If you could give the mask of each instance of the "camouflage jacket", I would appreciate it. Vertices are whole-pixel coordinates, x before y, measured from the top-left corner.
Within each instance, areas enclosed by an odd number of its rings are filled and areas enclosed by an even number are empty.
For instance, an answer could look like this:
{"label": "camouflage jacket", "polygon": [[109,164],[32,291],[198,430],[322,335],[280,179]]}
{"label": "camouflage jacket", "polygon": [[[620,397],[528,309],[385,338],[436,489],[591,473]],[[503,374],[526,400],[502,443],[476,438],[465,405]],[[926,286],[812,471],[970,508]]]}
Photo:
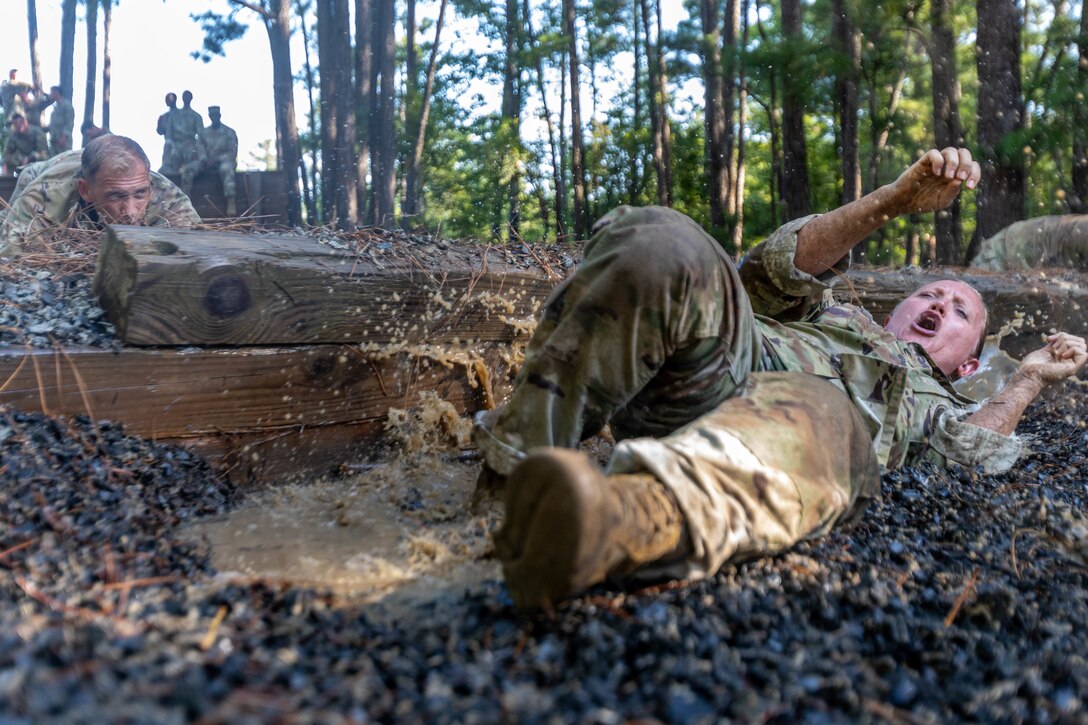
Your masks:
{"label": "camouflage jacket", "polygon": [[47,139],[44,131],[39,127],[30,124],[26,133],[12,133],[8,138],[4,151],[4,159],[9,168],[14,169],[30,163],[47,159],[49,155]]}
{"label": "camouflage jacket", "polygon": [[[34,169],[37,174],[11,202],[11,206],[0,222],[0,256],[12,256],[19,253],[23,240],[57,226],[94,229],[102,228],[95,211],[82,200],[78,191],[78,175],[81,169],[81,151],[72,151],[50,159]],[[151,172],[151,198],[141,224],[148,226],[167,226],[188,227],[199,223],[200,219],[187,196],[172,182],[155,172]]]}
{"label": "camouflage jacket", "polygon": [[983,241],[976,256],[970,261],[970,266],[993,271],[1022,271],[1046,267],[1068,267],[1081,270],[1088,270],[1088,214],[1069,214],[1038,217],[1014,223],[1003,229],[993,236]]}
{"label": "camouflage jacket", "polygon": [[958,394],[920,345],[898,341],[859,306],[836,302],[828,282],[836,277],[832,271],[818,279],[799,270],[793,265],[797,232],[812,216],[788,223],[752,250],[740,265],[740,276],[753,306],[764,343],[759,369],[808,372],[832,381],[848,393],[870,429],[880,465],[890,469],[924,457],[943,463],[953,461],[969,465],[981,465],[989,472],[1003,471],[1014,463],[1020,452],[1019,440],[963,422],[963,418],[977,407],[977,403]]}
{"label": "camouflage jacket", "polygon": [[204,128],[203,119],[199,113],[189,107],[182,107],[167,115],[167,140],[172,144],[174,152],[178,155],[179,162],[200,158],[202,150],[199,140]]}
{"label": "camouflage jacket", "polygon": [[218,126],[210,125],[202,131],[202,138],[208,163],[217,163],[223,161],[236,162],[238,145],[236,132],[228,126],[222,124]]}
{"label": "camouflage jacket", "polygon": [[55,102],[50,117],[48,126],[50,135],[55,139],[62,134],[71,136],[74,125],[74,110],[70,101],[61,97],[61,100]]}

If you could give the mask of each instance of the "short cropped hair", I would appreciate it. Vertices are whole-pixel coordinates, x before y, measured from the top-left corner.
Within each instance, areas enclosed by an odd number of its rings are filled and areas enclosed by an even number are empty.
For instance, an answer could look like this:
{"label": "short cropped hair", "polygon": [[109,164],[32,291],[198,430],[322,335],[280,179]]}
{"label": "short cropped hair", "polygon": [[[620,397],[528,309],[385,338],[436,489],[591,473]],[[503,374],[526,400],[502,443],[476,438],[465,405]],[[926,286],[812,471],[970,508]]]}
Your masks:
{"label": "short cropped hair", "polygon": [[146,171],[150,172],[151,164],[145,153],[136,141],[124,136],[110,134],[99,137],[91,141],[83,150],[81,157],[81,177],[89,181],[93,180],[98,173],[105,169],[117,172],[129,172],[140,166]]}
{"label": "short cropped hair", "polygon": [[988,306],[985,300],[980,293],[976,291],[982,304],[983,316],[980,337],[973,354],[975,358],[980,359],[984,348],[988,333],[989,317],[990,315]]}

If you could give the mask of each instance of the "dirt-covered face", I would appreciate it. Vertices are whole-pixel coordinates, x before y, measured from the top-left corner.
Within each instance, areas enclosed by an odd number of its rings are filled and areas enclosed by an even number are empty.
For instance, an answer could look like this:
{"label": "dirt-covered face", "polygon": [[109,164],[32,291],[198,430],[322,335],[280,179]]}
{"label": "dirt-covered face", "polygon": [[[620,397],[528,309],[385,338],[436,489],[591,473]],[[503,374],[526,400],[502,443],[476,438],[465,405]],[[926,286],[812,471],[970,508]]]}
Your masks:
{"label": "dirt-covered face", "polygon": [[944,373],[953,377],[962,377],[972,374],[978,367],[979,361],[973,354],[984,332],[985,318],[985,307],[977,291],[968,284],[955,280],[943,280],[925,285],[903,300],[885,320],[884,327],[901,340],[920,344]]}
{"label": "dirt-covered face", "polygon": [[92,180],[79,179],[78,186],[81,197],[95,208],[102,222],[108,224],[139,224],[143,218],[151,198],[151,185],[149,170],[137,163],[125,170],[105,168],[100,170]]}

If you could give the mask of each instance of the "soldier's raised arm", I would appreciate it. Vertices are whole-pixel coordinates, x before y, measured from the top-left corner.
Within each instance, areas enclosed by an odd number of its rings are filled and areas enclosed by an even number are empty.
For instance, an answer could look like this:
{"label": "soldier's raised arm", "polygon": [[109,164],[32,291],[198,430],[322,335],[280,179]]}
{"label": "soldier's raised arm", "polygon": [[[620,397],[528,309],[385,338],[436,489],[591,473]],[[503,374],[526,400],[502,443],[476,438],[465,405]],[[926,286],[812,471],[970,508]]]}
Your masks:
{"label": "soldier's raised arm", "polygon": [[942,150],[932,149],[902,173],[896,181],[881,187],[861,198],[811,220],[797,233],[797,249],[794,264],[800,270],[816,276],[824,273],[847,254],[852,247],[888,221],[902,214],[945,209],[959,193],[964,184],[970,189],[976,188],[981,175],[981,168],[966,148],[950,148]]}

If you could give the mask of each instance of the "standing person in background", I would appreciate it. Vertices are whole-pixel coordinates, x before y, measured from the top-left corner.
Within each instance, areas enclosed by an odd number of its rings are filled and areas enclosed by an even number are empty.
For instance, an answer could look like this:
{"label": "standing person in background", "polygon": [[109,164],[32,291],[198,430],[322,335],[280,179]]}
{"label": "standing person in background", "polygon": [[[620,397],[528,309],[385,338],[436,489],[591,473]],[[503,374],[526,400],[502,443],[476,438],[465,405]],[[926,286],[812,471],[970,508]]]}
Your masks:
{"label": "standing person in background", "polygon": [[200,137],[204,128],[203,119],[200,114],[191,108],[193,94],[187,90],[182,93],[183,107],[169,115],[169,130],[167,134],[168,143],[172,145],[176,166],[176,173],[180,178],[179,185],[187,195],[191,193],[194,178],[203,166],[203,151]]}
{"label": "standing person in background", "polygon": [[15,105],[16,99],[20,97],[23,91],[29,92],[31,89],[30,85],[17,79],[18,70],[13,68],[9,70],[8,79],[0,84],[0,104],[2,104],[5,118],[9,118],[12,113],[16,111]]}
{"label": "standing person in background", "polygon": [[206,160],[205,168],[215,172],[220,176],[226,201],[226,214],[231,217],[237,214],[235,175],[236,174],[238,142],[236,131],[221,123],[220,106],[210,106],[208,110],[211,124],[203,130],[202,138]]}
{"label": "standing person in background", "polygon": [[61,153],[72,149],[72,135],[74,124],[74,109],[71,103],[64,95],[60,86],[53,86],[50,90],[49,99],[53,106],[48,126],[49,132],[49,145],[50,155],[54,156]]}
{"label": "standing person in background", "polygon": [[175,93],[169,91],[165,96],[166,111],[158,117],[156,132],[164,138],[164,143],[161,166],[159,170],[160,174],[177,174],[177,168],[174,150],[172,142],[171,120],[173,115],[177,112],[177,97]]}

